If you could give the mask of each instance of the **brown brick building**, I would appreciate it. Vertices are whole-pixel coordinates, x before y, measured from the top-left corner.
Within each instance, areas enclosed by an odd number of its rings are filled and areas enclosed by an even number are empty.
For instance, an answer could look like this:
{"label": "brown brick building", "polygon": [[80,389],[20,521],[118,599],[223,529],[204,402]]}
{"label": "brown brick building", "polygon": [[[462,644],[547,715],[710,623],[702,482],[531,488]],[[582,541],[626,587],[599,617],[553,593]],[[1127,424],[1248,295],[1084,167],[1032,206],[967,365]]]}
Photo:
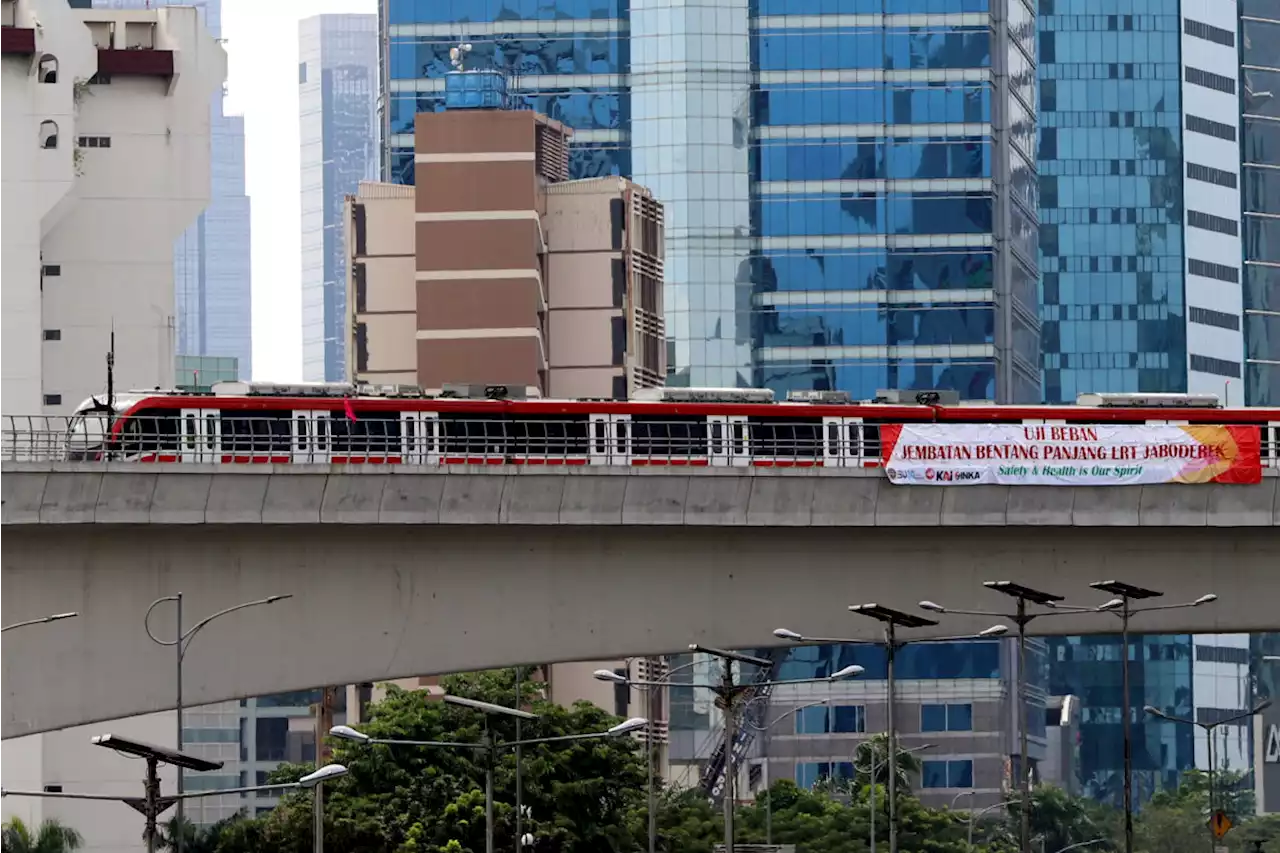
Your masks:
{"label": "brown brick building", "polygon": [[437,389],[447,382],[533,386],[545,395],[560,397],[624,397],[637,388],[661,385],[666,371],[662,303],[663,209],[646,189],[617,177],[567,181],[569,127],[529,111],[457,110],[416,116],[416,188],[366,183],[347,203],[349,305],[354,308],[349,329],[349,374],[358,381],[403,382]]}

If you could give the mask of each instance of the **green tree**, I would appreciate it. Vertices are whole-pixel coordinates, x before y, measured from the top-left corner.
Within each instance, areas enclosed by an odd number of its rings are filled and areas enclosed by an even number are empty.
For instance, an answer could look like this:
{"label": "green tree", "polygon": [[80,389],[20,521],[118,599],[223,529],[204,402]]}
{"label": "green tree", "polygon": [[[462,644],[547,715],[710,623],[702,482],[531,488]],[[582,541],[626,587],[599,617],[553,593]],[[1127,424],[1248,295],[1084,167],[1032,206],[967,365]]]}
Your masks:
{"label": "green tree", "polygon": [[83,843],[83,838],[77,831],[53,819],[46,819],[33,831],[21,818],[15,817],[4,823],[0,831],[0,849],[5,853],[70,853],[80,848]]}
{"label": "green tree", "polygon": [[[1045,851],[1054,851],[1073,845],[1104,837],[1107,841],[1088,848],[1100,852],[1116,849],[1117,830],[1121,827],[1121,818],[1110,809],[1085,798],[1071,795],[1061,788],[1049,784],[1032,790],[1030,809],[1030,832],[1032,837],[1042,839]],[[1021,803],[1015,799],[1008,808],[1004,830],[1009,841],[1020,838]]]}
{"label": "green tree", "polygon": [[[410,850],[452,850],[458,853],[477,853],[485,848],[484,775],[485,755],[482,750],[372,746],[337,742],[333,759],[348,766],[349,775],[325,786],[326,849],[332,853],[403,853]],[[629,738],[609,738],[525,747],[522,758],[523,802],[530,810],[523,827],[543,844],[570,853],[634,849],[632,822],[626,819],[645,783],[644,765],[635,742]],[[514,721],[431,700],[427,693],[391,689],[384,700],[370,707],[370,721],[361,729],[376,738],[478,743],[487,726],[498,743],[515,740]],[[526,682],[524,699],[539,716],[522,724],[521,738],[534,739],[603,731],[618,719],[585,702],[568,709],[544,700],[536,683]],[[301,791],[286,796],[274,811],[255,821],[263,845],[279,853],[308,853],[311,843],[312,793]],[[500,849],[514,849],[515,754],[501,749],[495,765],[495,842]],[[502,670],[449,677],[444,686],[452,694],[510,706],[515,698],[514,671]],[[272,781],[293,781],[312,768],[297,765],[279,768]],[[249,830],[237,828],[243,838]]]}
{"label": "green tree", "polygon": [[[871,768],[875,767],[875,780],[877,784],[887,787],[889,775],[888,762],[888,735],[881,734],[859,743],[854,753],[855,781],[858,787],[868,785]],[[905,752],[900,743],[895,763],[897,771],[896,785],[900,793],[910,792],[912,788],[912,780],[919,778],[922,771],[922,765],[917,753]]]}

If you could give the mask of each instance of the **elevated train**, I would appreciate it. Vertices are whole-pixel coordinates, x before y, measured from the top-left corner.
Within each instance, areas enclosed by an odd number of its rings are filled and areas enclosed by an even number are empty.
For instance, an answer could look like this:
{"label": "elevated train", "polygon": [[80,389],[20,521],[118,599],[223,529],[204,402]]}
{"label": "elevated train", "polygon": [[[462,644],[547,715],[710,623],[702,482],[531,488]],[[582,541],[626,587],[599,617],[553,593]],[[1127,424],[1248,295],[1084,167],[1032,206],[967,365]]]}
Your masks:
{"label": "elevated train", "polygon": [[1136,424],[1252,424],[1261,427],[1264,465],[1275,468],[1280,435],[1280,408],[1223,409],[1213,395],[1083,395],[1076,406],[1032,406],[961,403],[940,392],[886,392],[878,401],[856,402],[841,392],[797,392],[778,402],[768,389],[646,388],[630,401],[539,399],[507,386],[448,386],[434,394],[413,387],[221,382],[203,395],[155,390],[117,394],[110,405],[102,398],[87,399],[74,413],[65,436],[65,458],[230,464],[305,463],[443,465],[484,464],[657,466],[874,467],[881,465],[880,425],[917,423]]}

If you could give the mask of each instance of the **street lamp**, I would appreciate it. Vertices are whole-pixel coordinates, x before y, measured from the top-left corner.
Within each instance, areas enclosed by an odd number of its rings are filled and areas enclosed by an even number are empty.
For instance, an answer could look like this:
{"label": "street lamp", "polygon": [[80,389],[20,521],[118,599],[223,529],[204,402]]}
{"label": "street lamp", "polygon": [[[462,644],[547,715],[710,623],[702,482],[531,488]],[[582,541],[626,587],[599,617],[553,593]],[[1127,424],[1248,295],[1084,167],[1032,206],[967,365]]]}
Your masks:
{"label": "street lamp", "polygon": [[[815,707],[829,705],[830,700],[825,698],[794,707],[763,725],[757,725],[750,721],[744,713],[743,721],[745,725],[764,735],[762,740],[763,774],[763,780],[766,793],[766,846],[772,846],[772,806],[769,746],[771,738],[771,730],[778,724],[804,710]],[[751,704],[750,702],[744,705],[744,709]],[[757,701],[760,697],[756,697],[752,702]]]}
{"label": "street lamp", "polygon": [[[1016,612],[1010,613],[947,608],[928,600],[918,602],[921,608],[932,612],[987,616],[1011,619],[1017,624],[1019,645],[1018,688],[1019,713],[1021,814],[1020,849],[1023,853],[1031,853],[1030,824],[1031,767],[1028,752],[1028,704],[1026,666],[1026,652],[1027,626],[1032,620],[1045,616],[1078,614],[1084,612],[1095,612],[1094,608],[1063,605],[1064,597],[1032,588],[1010,581],[984,581],[984,587],[1016,599]],[[1028,612],[1028,603],[1047,608],[1047,612]]]}
{"label": "street lamp", "polygon": [[[222,762],[210,761],[174,750],[109,734],[91,737],[91,743],[124,754],[144,759],[147,766],[143,797],[73,792],[10,790],[0,789],[0,798],[9,796],[122,802],[141,813],[145,819],[144,836],[148,853],[156,852],[158,817],[171,806],[184,800],[278,789],[319,789],[322,783],[346,775],[348,771],[344,766],[335,764],[327,765],[293,782],[208,790],[164,796],[160,794],[159,765],[166,764],[203,772],[222,768]],[[315,853],[322,853],[323,838],[317,833]]]}
{"label": "street lamp", "polygon": [[498,750],[513,750],[521,747],[620,736],[645,728],[649,722],[643,718],[631,718],[604,731],[501,742],[494,742],[489,733],[487,716],[500,714],[525,719],[536,719],[538,715],[520,710],[464,698],[446,695],[444,701],[486,713],[485,731],[478,743],[462,742],[375,738],[346,725],[333,726],[329,731],[331,736],[364,745],[427,747],[482,751],[485,755],[485,800],[486,822],[485,839],[486,853],[494,853],[494,768]]}
{"label": "street lamp", "polygon": [[654,729],[652,693],[656,690],[670,688],[672,675],[697,665],[696,661],[670,669],[662,678],[650,683],[629,682],[628,677],[608,669],[597,670],[592,674],[595,679],[616,684],[641,687],[649,694],[647,703],[650,716],[646,735],[647,771],[647,797],[648,853],[656,853],[657,837],[657,818],[655,772],[655,747],[656,739]]}
{"label": "street lamp", "polygon": [[[1215,797],[1215,731],[1219,726],[1254,717],[1271,706],[1273,700],[1267,699],[1259,703],[1249,710],[1211,722],[1201,722],[1193,719],[1174,716],[1149,705],[1144,706],[1144,713],[1175,723],[1196,726],[1204,730],[1207,736],[1209,803],[1210,817],[1216,812]],[[1212,847],[1214,842],[1211,836],[1210,842]]]}
{"label": "street lamp", "polygon": [[45,624],[66,619],[73,618],[79,616],[78,612],[67,612],[19,622],[0,628],[0,633],[24,627],[40,624]]}
{"label": "street lamp", "polygon": [[975,850],[973,837],[976,820],[989,812],[999,808],[1007,807],[1020,801],[1018,800],[1007,800],[987,806],[975,813],[971,808],[969,812],[967,839],[967,848],[971,851]]}
{"label": "street lamp", "polygon": [[[877,783],[876,779],[878,767],[873,742],[868,742],[871,746],[869,755],[870,765],[868,769],[869,785],[869,848],[874,853],[877,845],[876,826],[876,799]],[[935,744],[927,743],[901,751],[901,754],[911,754],[924,751],[933,748]],[[889,771],[896,775],[896,765]],[[855,770],[862,771],[860,767],[855,762]]]}
{"label": "street lamp", "polygon": [[[149,638],[158,645],[175,647],[176,661],[176,748],[180,752],[184,744],[183,729],[183,661],[190,642],[199,631],[218,618],[240,610],[292,598],[292,594],[276,595],[235,605],[216,612],[195,624],[189,631],[183,632],[183,592],[173,595],[161,597],[151,603],[144,617],[144,628]],[[156,608],[166,602],[174,602],[176,606],[176,620],[175,639],[167,640],[157,637],[150,627],[149,621]],[[177,821],[180,828],[175,845],[176,853],[182,853],[185,833],[182,829],[184,821],[184,809],[182,796],[185,787],[183,769],[179,765],[177,776]]]}
{"label": "street lamp", "polygon": [[[736,738],[735,726],[739,700],[745,693],[759,688],[810,683],[826,683],[861,674],[864,670],[861,666],[848,666],[827,677],[781,681],[758,681],[743,685],[734,683],[732,664],[736,662],[762,668],[773,666],[771,660],[730,651],[691,644],[688,651],[720,658],[724,663],[721,684],[693,685],[710,690],[717,697],[717,703],[724,712],[725,726],[722,748],[724,759],[724,853],[734,853],[734,838],[733,819],[735,778],[733,749]],[[597,673],[598,678],[630,685],[660,686],[663,682],[631,680],[602,670]]]}
{"label": "street lamp", "polygon": [[1207,594],[1193,601],[1169,605],[1154,605],[1134,608],[1131,603],[1161,597],[1163,593],[1115,580],[1092,582],[1092,588],[1112,594],[1116,597],[1098,607],[1098,611],[1112,612],[1122,620],[1122,670],[1123,714],[1122,726],[1123,740],[1123,793],[1125,853],[1133,853],[1134,839],[1132,789],[1132,738],[1130,712],[1131,707],[1130,686],[1129,626],[1132,615],[1153,611],[1192,608],[1216,601],[1217,595]]}
{"label": "street lamp", "polygon": [[[897,651],[917,639],[898,640],[897,628],[920,628],[936,626],[938,621],[873,603],[849,606],[850,612],[877,620],[884,624],[884,640],[879,643],[853,639],[808,637],[788,629],[773,630],[774,637],[794,642],[813,644],[868,644],[879,645],[885,649],[887,668],[887,735],[889,838],[889,853],[897,853],[897,798],[896,783],[897,761],[897,736],[895,706],[895,662]],[[939,638],[930,641],[967,640],[999,637],[1009,633],[1006,625],[994,625],[975,635]],[[871,849],[874,853],[876,840],[873,833]]]}

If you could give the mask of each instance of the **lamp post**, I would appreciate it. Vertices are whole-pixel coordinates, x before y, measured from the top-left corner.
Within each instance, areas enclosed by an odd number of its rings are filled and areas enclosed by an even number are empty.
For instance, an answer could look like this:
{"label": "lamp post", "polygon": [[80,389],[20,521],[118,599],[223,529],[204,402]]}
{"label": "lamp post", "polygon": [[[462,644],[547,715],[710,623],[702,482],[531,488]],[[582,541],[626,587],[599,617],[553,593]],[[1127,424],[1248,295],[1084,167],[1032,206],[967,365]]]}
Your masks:
{"label": "lamp post", "polygon": [[970,851],[974,851],[974,830],[977,819],[989,812],[999,808],[1006,807],[1018,802],[1020,800],[1008,800],[996,803],[975,812],[971,809],[969,814],[967,838],[967,846]]}
{"label": "lamp post", "polygon": [[[1030,820],[1031,768],[1028,753],[1028,704],[1026,666],[1027,625],[1035,619],[1046,616],[1095,612],[1094,608],[1063,605],[1064,597],[1032,588],[1010,581],[984,581],[985,588],[1012,597],[1016,602],[1015,613],[1005,613],[947,608],[928,600],[918,603],[921,608],[932,612],[999,617],[1013,620],[1018,627],[1019,653],[1018,677],[1020,776],[1021,805],[1020,810],[1020,853],[1031,853]],[[1030,612],[1027,604],[1035,604],[1050,609],[1040,612]]]}
{"label": "lamp post", "polygon": [[[877,643],[854,639],[809,637],[787,629],[773,630],[774,637],[800,643],[813,644],[870,644],[882,646],[886,651],[887,700],[887,759],[888,767],[887,792],[889,819],[889,853],[897,853],[897,752],[895,660],[897,652],[903,647],[918,640],[909,639],[898,640],[897,628],[919,628],[936,626],[938,621],[873,603],[849,606],[849,612],[877,620],[884,624],[884,641]],[[939,638],[935,641],[982,639],[1003,636],[1009,632],[1005,625],[995,625],[975,635]],[[874,853],[876,841],[873,832],[871,848]]]}
{"label": "lamp post", "polygon": [[44,624],[76,617],[79,615],[78,612],[67,612],[19,622],[0,628],[0,633],[7,632],[16,629],[40,624]]}
{"label": "lamp post", "polygon": [[763,780],[766,793],[766,845],[772,846],[772,806],[769,746],[772,728],[778,724],[804,710],[815,707],[829,705],[830,699],[823,699],[794,707],[763,725],[755,725],[744,715],[743,721],[745,725],[763,734],[762,749],[764,762],[763,773]]}
{"label": "lamp post", "polygon": [[[651,682],[636,682],[611,670],[602,669],[594,672],[593,677],[598,680],[624,685],[638,687],[645,690],[647,695],[648,717],[646,736],[647,776],[647,811],[648,853],[656,853],[657,835],[657,819],[655,767],[656,759],[654,746],[656,742],[653,714],[654,710],[652,698],[655,691],[670,688],[671,678],[675,673],[697,666],[696,661],[669,670],[662,678]],[[630,671],[628,662],[628,675]]]}
{"label": "lamp post", "polygon": [[[147,823],[147,853],[156,853],[156,818],[167,808],[186,799],[200,799],[206,797],[223,797],[228,794],[248,794],[262,790],[275,790],[292,788],[313,789],[319,790],[321,784],[347,774],[347,768],[340,765],[326,765],[293,783],[282,783],[271,785],[249,785],[242,788],[221,788],[174,795],[170,797],[155,797],[148,784],[147,793],[141,797],[128,797],[118,794],[97,794],[44,790],[18,790],[0,787],[0,799],[7,797],[27,797],[47,799],[92,799],[124,804],[141,812]],[[315,853],[324,853],[324,839],[316,834]]]}
{"label": "lamp post", "polygon": [[[763,687],[811,683],[825,683],[861,674],[863,668],[859,666],[847,667],[825,678],[754,682],[744,685],[734,683],[732,664],[736,662],[761,668],[771,666],[772,662],[763,658],[694,644],[689,646],[689,651],[720,658],[724,663],[721,684],[695,685],[710,690],[715,696],[724,713],[725,721],[722,749],[725,763],[724,818],[724,853],[734,853],[734,837],[733,820],[735,776],[733,749],[736,738],[736,716],[741,698],[745,692]],[[629,685],[660,686],[661,682],[628,680]]]}
{"label": "lamp post", "polygon": [[1129,625],[1133,615],[1153,611],[1191,608],[1214,602],[1218,597],[1212,593],[1204,595],[1194,601],[1176,604],[1133,607],[1133,602],[1148,600],[1161,597],[1163,593],[1114,580],[1091,582],[1092,588],[1112,594],[1115,598],[1098,607],[1099,611],[1111,612],[1122,620],[1122,680],[1123,706],[1122,710],[1123,764],[1124,853],[1133,853],[1134,838],[1132,784],[1132,738],[1130,682]]}
{"label": "lamp post", "polygon": [[[199,631],[218,618],[243,609],[272,603],[291,598],[292,594],[276,595],[235,605],[219,611],[198,622],[189,631],[183,632],[183,593],[161,597],[151,603],[144,617],[144,628],[149,638],[158,645],[174,647],[176,660],[176,748],[180,752],[184,744],[183,731],[183,661],[190,642]],[[166,602],[174,602],[176,606],[176,622],[175,639],[169,640],[158,638],[149,626],[150,618],[157,607]],[[185,789],[183,771],[179,766],[177,777],[177,821],[179,828],[175,845],[176,853],[182,853],[184,842],[184,812],[182,795]]]}
{"label": "lamp post", "polygon": [[[1193,719],[1174,716],[1149,705],[1144,706],[1144,713],[1175,723],[1196,726],[1205,731],[1207,738],[1208,765],[1209,809],[1211,819],[1216,810],[1215,793],[1216,758],[1215,753],[1215,730],[1220,726],[1254,717],[1271,706],[1272,701],[1268,699],[1259,703],[1249,710],[1211,722],[1201,722]],[[1211,850],[1215,842],[1211,834],[1210,839]]]}
{"label": "lamp post", "polygon": [[[486,816],[485,845],[486,853],[494,853],[494,766],[499,751],[518,749],[522,747],[621,736],[645,727],[648,721],[643,718],[632,718],[603,731],[551,737],[495,742],[489,732],[486,717],[486,730],[478,743],[374,738],[346,725],[335,726],[329,730],[331,736],[365,745],[377,745],[444,748],[462,750],[477,750],[485,754],[485,808]],[[444,696],[446,702],[478,710],[487,715],[515,716],[521,719],[536,719],[537,715],[519,710],[453,696]]]}
{"label": "lamp post", "polygon": [[[876,797],[877,783],[876,778],[879,765],[876,758],[873,746],[870,751],[870,764],[867,770],[869,781],[869,847],[872,852],[876,851],[877,844],[876,827]],[[904,750],[899,754],[911,754],[933,748],[935,744],[928,743]],[[855,770],[859,771],[863,769],[855,763]],[[891,772],[896,773],[896,765]]]}

